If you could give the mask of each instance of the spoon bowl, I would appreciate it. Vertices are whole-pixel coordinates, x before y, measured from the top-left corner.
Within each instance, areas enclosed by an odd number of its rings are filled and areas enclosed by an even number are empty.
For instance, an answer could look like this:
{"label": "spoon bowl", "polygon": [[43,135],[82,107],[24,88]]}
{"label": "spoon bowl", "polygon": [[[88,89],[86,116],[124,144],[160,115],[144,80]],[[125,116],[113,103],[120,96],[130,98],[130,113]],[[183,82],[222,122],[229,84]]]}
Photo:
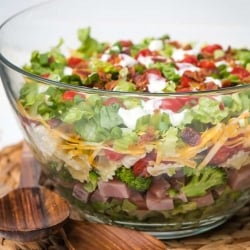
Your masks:
{"label": "spoon bowl", "polygon": [[0,233],[2,237],[14,240],[23,241],[32,241],[46,237],[58,231],[69,217],[69,208],[67,202],[57,194],[44,187],[29,187],[25,188],[20,188],[13,191],[8,194],[1,199],[0,200]]}

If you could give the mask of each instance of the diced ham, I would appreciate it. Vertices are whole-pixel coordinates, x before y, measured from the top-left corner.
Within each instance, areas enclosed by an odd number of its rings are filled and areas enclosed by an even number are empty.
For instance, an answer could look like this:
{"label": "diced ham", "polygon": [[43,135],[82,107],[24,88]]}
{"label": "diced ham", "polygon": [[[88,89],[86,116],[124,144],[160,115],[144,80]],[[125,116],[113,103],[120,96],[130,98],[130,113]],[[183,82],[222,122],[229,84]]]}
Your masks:
{"label": "diced ham", "polygon": [[250,187],[250,165],[247,165],[238,170],[232,170],[229,174],[229,179],[228,177],[230,187],[234,190],[242,190],[246,189]]}
{"label": "diced ham", "polygon": [[138,192],[133,190],[131,193],[131,195],[129,199],[129,201],[130,201],[137,206],[138,209],[147,209],[146,203],[145,199],[142,194]]}
{"label": "diced ham", "polygon": [[174,189],[179,191],[184,185],[185,181],[185,177],[183,171],[184,170],[177,170],[175,174],[170,178],[169,179],[169,183],[170,183],[172,188],[174,188]]}
{"label": "diced ham", "polygon": [[156,197],[155,195],[150,192],[147,192],[146,197],[146,204],[148,209],[151,210],[159,211],[166,210],[170,210],[174,208],[174,204],[173,199],[169,198],[170,197],[160,198]]}
{"label": "diced ham", "polygon": [[98,183],[98,187],[101,195],[105,197],[124,198],[129,198],[130,196],[131,191],[130,190],[125,183],[122,182],[117,180],[113,180],[106,182],[102,181]]}
{"label": "diced ham", "polygon": [[82,184],[78,183],[74,186],[72,195],[79,200],[84,202],[85,204],[88,200],[90,195],[90,193],[89,193],[85,190],[84,189]]}
{"label": "diced ham", "polygon": [[96,189],[91,196],[90,200],[92,201],[90,202],[106,202],[108,199],[108,197],[101,195],[100,190],[98,189]]}
{"label": "diced ham", "polygon": [[210,192],[209,191],[206,195],[198,197],[192,198],[191,200],[197,203],[197,205],[199,208],[204,207],[210,205],[214,203],[214,199],[212,193]]}
{"label": "diced ham", "polygon": [[166,196],[166,192],[170,187],[170,185],[167,180],[166,180],[162,177],[155,177],[153,180],[153,181],[150,187],[149,192],[151,193],[158,198],[164,198]]}

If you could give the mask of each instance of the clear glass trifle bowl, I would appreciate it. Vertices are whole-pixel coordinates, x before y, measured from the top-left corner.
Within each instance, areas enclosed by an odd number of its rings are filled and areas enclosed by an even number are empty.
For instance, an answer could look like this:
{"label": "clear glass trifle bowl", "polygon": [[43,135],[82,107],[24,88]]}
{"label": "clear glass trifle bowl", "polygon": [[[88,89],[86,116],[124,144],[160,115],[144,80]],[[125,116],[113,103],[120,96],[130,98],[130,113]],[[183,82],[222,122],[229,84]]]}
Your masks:
{"label": "clear glass trifle bowl", "polygon": [[[170,5],[169,1],[160,1],[161,7],[155,6],[157,12],[150,21],[148,16],[152,14],[151,4],[143,1],[143,11],[139,12],[142,1],[120,7],[113,1],[51,1],[18,14],[5,22],[0,28],[0,56],[1,78],[8,97],[27,142],[47,177],[53,181],[57,191],[68,200],[79,217],[98,222],[118,225],[148,232],[160,238],[178,238],[203,232],[222,224],[250,200],[250,52],[247,46],[250,42],[244,36],[248,26],[235,27],[216,25],[216,15],[210,24],[203,23],[202,30],[197,20],[199,11],[193,13],[186,22],[178,18],[177,5]],[[169,15],[164,11],[168,7]]]}

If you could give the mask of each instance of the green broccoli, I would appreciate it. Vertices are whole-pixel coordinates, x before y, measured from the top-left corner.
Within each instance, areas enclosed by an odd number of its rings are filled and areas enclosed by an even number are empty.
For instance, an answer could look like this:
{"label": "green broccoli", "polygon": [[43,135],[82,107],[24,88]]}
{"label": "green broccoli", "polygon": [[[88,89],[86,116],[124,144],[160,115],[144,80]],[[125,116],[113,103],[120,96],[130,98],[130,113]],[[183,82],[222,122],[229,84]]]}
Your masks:
{"label": "green broccoli", "polygon": [[147,177],[135,176],[132,170],[124,167],[122,167],[116,170],[116,177],[120,180],[125,183],[131,188],[140,192],[143,192],[147,190],[151,184],[152,180],[152,178],[151,177]]}
{"label": "green broccoli", "polygon": [[93,171],[90,171],[89,174],[89,182],[84,183],[83,188],[84,186],[84,189],[88,192],[93,192],[97,187],[98,183],[98,179],[99,177],[97,173]]}
{"label": "green broccoli", "polygon": [[220,168],[210,167],[206,167],[205,169],[199,170],[187,168],[183,169],[186,176],[190,177],[190,179],[186,185],[181,188],[181,191],[188,197],[192,197],[205,195],[208,189],[225,184],[226,178],[226,174],[224,170]]}

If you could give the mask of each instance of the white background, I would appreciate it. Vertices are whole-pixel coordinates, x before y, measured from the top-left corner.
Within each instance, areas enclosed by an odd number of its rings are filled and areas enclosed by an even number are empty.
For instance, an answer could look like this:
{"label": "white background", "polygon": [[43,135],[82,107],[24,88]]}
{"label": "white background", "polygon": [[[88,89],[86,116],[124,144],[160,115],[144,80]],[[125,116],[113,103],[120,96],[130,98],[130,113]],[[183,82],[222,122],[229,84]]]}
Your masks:
{"label": "white background", "polygon": [[[15,118],[6,98],[5,93],[3,89],[1,79],[0,82],[0,136],[0,150],[3,146],[7,145],[18,142],[18,141],[22,140],[22,135],[18,126]],[[27,7],[43,2],[45,0],[0,0],[0,23],[2,23],[8,18],[14,14],[22,10]]]}
{"label": "white background", "polygon": [[[190,21],[199,21],[200,27],[198,28],[202,29],[202,24],[201,19],[208,24],[215,23],[219,28],[219,25],[223,24],[243,31],[239,35],[233,36],[234,42],[245,40],[250,46],[250,0],[209,0],[211,1],[203,0],[172,0],[170,5],[176,9],[180,18],[179,21],[184,25]],[[11,110],[7,100],[0,79],[0,149],[6,145],[18,142],[22,139],[22,135],[20,131],[13,113]],[[47,1],[48,0],[0,0],[0,23],[4,22],[7,18],[20,11],[26,8],[39,3]],[[144,0],[152,2],[152,12],[150,17],[152,20],[152,24],[154,21],[154,15],[157,15],[157,9],[154,8],[160,1]],[[128,1],[134,7],[137,0],[128,0],[123,3],[129,5]],[[220,37],[220,31],[215,37],[209,36],[214,40]],[[113,0],[115,6],[121,2]],[[175,13],[166,13],[166,15],[175,15]],[[102,10],[97,7],[97,12],[100,11],[99,15]],[[138,5],[143,2],[138,0]],[[108,2],[112,0],[104,0]],[[141,11],[143,11],[143,5]],[[148,2],[150,6],[150,2]]]}

